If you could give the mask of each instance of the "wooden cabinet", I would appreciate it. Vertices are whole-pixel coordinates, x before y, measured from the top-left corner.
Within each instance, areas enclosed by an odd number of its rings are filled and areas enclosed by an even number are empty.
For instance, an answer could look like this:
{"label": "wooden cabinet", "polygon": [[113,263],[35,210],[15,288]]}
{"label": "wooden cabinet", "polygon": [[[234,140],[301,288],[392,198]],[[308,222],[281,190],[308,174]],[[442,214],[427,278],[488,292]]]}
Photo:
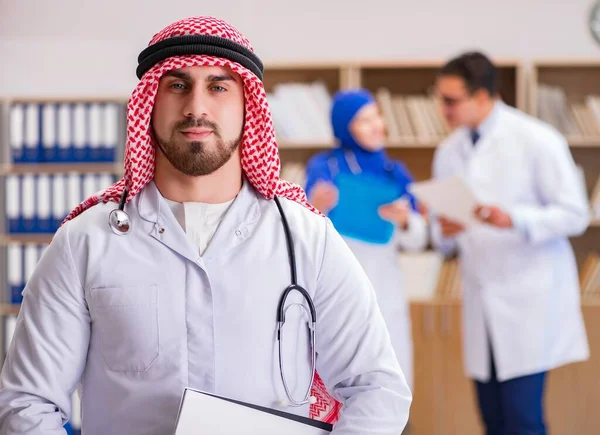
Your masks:
{"label": "wooden cabinet", "polygon": [[411,309],[413,342],[414,362],[414,375],[413,398],[410,416],[410,435],[436,434],[439,430],[441,411],[441,398],[439,394],[435,394],[441,384],[441,373],[437,368],[438,364],[435,358],[439,353],[439,341],[436,336],[435,307],[424,304],[412,304]]}
{"label": "wooden cabinet", "polygon": [[[461,305],[458,301],[411,302],[412,325],[414,348],[414,376],[413,401],[410,420],[410,435],[475,435],[484,434],[478,411],[473,382],[465,376],[463,367]],[[551,372],[548,378],[545,399],[545,409],[549,433],[553,435],[595,435],[599,432],[600,422],[600,309],[600,303],[585,302],[582,308],[589,340],[591,356],[588,361],[562,367]]]}
{"label": "wooden cabinet", "polygon": [[554,434],[597,435],[600,431],[600,302],[585,301],[582,307],[590,349],[590,358],[587,362],[573,364],[559,368],[551,372],[548,379],[546,394],[546,412],[549,424],[550,433]]}
{"label": "wooden cabinet", "polygon": [[478,415],[472,382],[464,374],[462,353],[461,316],[461,304],[453,301],[439,302],[411,303],[411,310],[414,350],[415,380],[410,421],[411,435],[475,434],[482,433]]}

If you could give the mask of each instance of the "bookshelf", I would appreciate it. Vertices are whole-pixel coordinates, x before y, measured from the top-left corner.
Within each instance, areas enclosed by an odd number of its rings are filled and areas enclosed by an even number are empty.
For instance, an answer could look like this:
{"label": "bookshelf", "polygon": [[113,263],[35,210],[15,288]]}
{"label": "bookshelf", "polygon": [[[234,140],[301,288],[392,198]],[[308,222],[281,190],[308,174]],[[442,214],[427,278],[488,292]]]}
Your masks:
{"label": "bookshelf", "polygon": [[580,271],[591,252],[600,252],[600,60],[575,60],[545,59],[533,62],[531,70],[529,88],[529,110],[535,116],[552,124],[566,136],[574,159],[583,172],[592,210],[593,220],[585,234],[572,239]]}
{"label": "bookshelf", "polygon": [[[433,103],[430,97],[437,70],[443,65],[444,60],[423,60],[419,61],[378,62],[363,62],[332,64],[268,65],[265,69],[265,85],[272,111],[276,112],[281,102],[271,98],[276,87],[291,83],[309,85],[313,83],[323,83],[330,95],[339,90],[357,87],[364,87],[378,97],[378,91],[385,93],[391,98],[398,97],[410,98],[410,106],[405,113],[405,122],[407,115],[412,126],[420,117],[429,115],[428,120],[421,120],[421,129],[399,137],[393,134],[388,134],[387,149],[391,157],[399,159],[405,162],[417,180],[424,180],[431,176],[431,164],[436,147],[449,132],[440,124],[441,118],[435,119]],[[275,126],[278,137],[282,166],[282,176],[301,185],[304,181],[299,174],[301,168],[311,156],[333,146],[333,137],[318,141],[296,140],[279,134],[280,130],[276,121]],[[501,77],[500,95],[506,103],[525,110],[526,106],[525,77],[524,67],[518,60],[502,59],[497,61]],[[281,109],[287,116],[282,117],[284,122],[295,123],[303,112],[310,111],[309,106],[299,102],[291,94],[288,98],[294,102],[288,104],[296,110]],[[394,112],[394,108],[386,107],[380,96],[377,100],[386,118],[386,124],[394,123],[398,115]],[[286,177],[286,168],[289,164],[293,169],[293,174],[299,176],[291,179]],[[328,110],[321,109],[323,123],[329,123]],[[430,105],[423,109],[425,104]]]}
{"label": "bookshelf", "polygon": [[[431,165],[435,149],[448,132],[431,114],[431,106],[426,106],[436,72],[445,59],[411,61],[290,63],[265,65],[264,82],[272,112],[283,106],[284,115],[275,121],[282,166],[282,177],[303,185],[303,167],[311,156],[333,146],[333,138],[326,129],[329,121],[326,93],[329,97],[338,90],[364,86],[376,95],[384,88],[382,106],[395,97],[415,97],[409,116],[419,116],[419,108],[428,107],[430,117],[427,126],[422,125],[421,134],[403,134],[398,137],[389,137],[386,146],[391,156],[404,162],[418,181],[431,177]],[[83,97],[79,99],[14,99],[0,101],[0,201],[6,207],[5,179],[10,176],[69,174],[74,172],[82,174],[109,173],[117,177],[122,176],[122,149],[124,137],[124,108],[127,98]],[[415,389],[411,417],[412,435],[430,434],[481,433],[471,382],[464,376],[462,365],[460,279],[457,259],[443,261],[432,252],[422,253],[424,259],[436,264],[428,273],[423,263],[410,265],[403,270],[417,270],[427,278],[430,296],[411,302],[415,364]],[[15,163],[11,160],[9,107],[12,102],[37,104],[52,102],[74,104],[116,102],[121,106],[119,154],[113,162],[61,162]],[[501,74],[500,96],[506,103],[537,116],[540,85],[562,86],[568,102],[583,103],[588,95],[600,95],[600,61],[540,61],[526,67],[519,59],[495,59]],[[590,406],[585,403],[600,403],[600,394],[593,389],[593,365],[599,363],[594,355],[589,362],[561,369],[551,376],[548,397],[550,429],[558,432],[593,433],[600,420],[581,414]],[[600,132],[596,134],[569,134],[568,140],[576,162],[582,166],[591,199],[600,175]],[[7,222],[2,221],[0,236],[0,275],[7,276],[7,248],[11,245],[45,245],[51,240],[52,233],[6,233]],[[600,219],[593,223],[585,234],[573,240],[580,268],[593,266],[590,254],[600,249]],[[582,306],[593,356],[600,347],[600,307],[598,300],[590,296],[583,299]],[[311,122],[320,123],[319,134],[301,136],[306,132],[286,128],[285,121],[310,127]],[[0,306],[0,316],[16,315],[19,305],[10,303],[4,297]],[[297,104],[298,89],[313,96],[311,101],[304,100]],[[315,111],[322,119],[309,118],[299,121],[296,116]],[[4,278],[0,283],[2,294],[9,295],[8,282]],[[397,118],[393,105],[387,117]],[[284,86],[289,84],[304,85],[299,88]],[[293,102],[281,102],[289,95]],[[411,276],[412,283],[420,278]]]}
{"label": "bookshelf", "polygon": [[[0,219],[0,289],[2,296],[0,300],[0,349],[4,358],[14,330],[21,300],[21,292],[58,226],[70,210],[90,195],[112,184],[122,173],[122,157],[125,134],[125,109],[127,99],[103,97],[60,98],[15,98],[0,100],[0,200],[4,209]],[[74,407],[79,401],[78,396],[73,394]],[[80,432],[74,427],[74,433]]]}
{"label": "bookshelf", "polygon": [[3,326],[1,343],[3,355],[7,346],[7,335],[14,324],[20,301],[20,292],[60,222],[72,208],[88,196],[113,183],[122,173],[122,156],[125,133],[125,98],[98,97],[58,98],[13,98],[0,100],[0,200],[4,209],[0,222],[0,262],[2,299],[0,305]]}
{"label": "bookshelf", "polygon": [[[594,219],[584,234],[571,240],[576,255],[580,273],[582,308],[591,354],[589,361],[563,367],[551,373],[548,380],[548,390],[546,404],[548,414],[552,416],[553,432],[591,434],[595,432],[600,419],[591,411],[600,403],[600,394],[592,381],[596,376],[600,360],[597,355],[600,344],[600,336],[597,332],[600,325],[600,247],[600,61],[546,59],[534,62],[532,66],[529,102],[531,113],[552,123],[566,135],[574,160],[582,169]],[[554,112],[543,109],[551,106],[548,101],[552,101]],[[565,402],[573,405],[565,409]]]}

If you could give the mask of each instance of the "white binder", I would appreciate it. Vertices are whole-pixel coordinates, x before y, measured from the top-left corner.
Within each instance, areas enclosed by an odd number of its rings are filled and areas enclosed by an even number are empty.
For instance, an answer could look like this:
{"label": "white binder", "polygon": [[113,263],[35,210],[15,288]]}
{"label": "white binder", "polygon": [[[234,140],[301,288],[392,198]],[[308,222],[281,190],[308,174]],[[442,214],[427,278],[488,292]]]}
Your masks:
{"label": "white binder", "polygon": [[37,178],[37,192],[36,196],[37,200],[37,230],[46,233],[52,232],[51,198],[51,185],[50,176],[47,174],[40,174]]}
{"label": "white binder", "polygon": [[85,161],[86,153],[85,149],[86,145],[88,125],[87,120],[87,112],[85,104],[81,103],[74,104],[73,113],[73,133],[74,157],[75,161]]}
{"label": "white binder", "polygon": [[34,174],[25,174],[22,179],[22,210],[21,210],[23,217],[23,230],[26,232],[35,232],[36,230],[35,216],[36,208],[36,199],[35,192],[36,180]]}
{"label": "white binder", "polygon": [[102,155],[103,151],[102,149],[103,145],[102,140],[103,114],[104,116],[102,105],[98,103],[90,104],[88,116],[89,116],[88,141],[90,148],[90,161],[101,161],[103,156]]}
{"label": "white binder", "polygon": [[38,157],[37,152],[38,145],[40,141],[39,132],[40,134],[39,109],[38,104],[30,103],[26,105],[25,114],[25,142],[24,153],[25,159],[29,162],[36,161]]}
{"label": "white binder", "polygon": [[53,175],[52,182],[52,206],[53,228],[56,230],[66,216],[70,211],[69,205],[67,202],[67,194],[66,175],[58,173]]}
{"label": "white binder", "polygon": [[43,154],[44,160],[52,162],[56,160],[57,128],[57,109],[55,104],[47,103],[42,106],[42,138]]}
{"label": "white binder", "polygon": [[71,150],[73,139],[72,131],[71,127],[72,123],[71,118],[71,109],[69,104],[65,103],[59,105],[57,116],[58,118],[58,124],[57,135],[59,151],[58,159],[61,161],[68,161],[71,156]]}
{"label": "white binder", "polygon": [[240,434],[251,435],[325,435],[331,432],[333,428],[330,424],[267,408],[230,399],[220,396],[192,389],[186,388],[183,394],[176,425],[175,435],[197,435],[201,434],[220,435]]}
{"label": "white binder", "polygon": [[12,152],[12,158],[14,162],[21,162],[23,158],[23,152],[25,137],[25,110],[22,104],[13,104],[10,109],[10,119],[9,123],[10,137],[10,144]]}

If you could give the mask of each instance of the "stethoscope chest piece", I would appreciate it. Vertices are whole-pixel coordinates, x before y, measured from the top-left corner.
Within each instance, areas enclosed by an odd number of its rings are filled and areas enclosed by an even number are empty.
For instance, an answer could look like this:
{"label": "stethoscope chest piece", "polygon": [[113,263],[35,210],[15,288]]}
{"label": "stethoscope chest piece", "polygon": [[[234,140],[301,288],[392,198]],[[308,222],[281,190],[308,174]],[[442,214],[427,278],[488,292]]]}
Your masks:
{"label": "stethoscope chest piece", "polygon": [[109,224],[114,233],[118,235],[124,235],[128,234],[131,230],[131,224],[129,216],[125,211],[119,209],[115,209],[110,212],[109,219]]}
{"label": "stethoscope chest piece", "polygon": [[120,199],[118,208],[110,212],[108,221],[109,225],[114,233],[118,235],[124,235],[128,234],[131,230],[131,223],[129,215],[124,211],[124,208],[128,192],[125,188]]}

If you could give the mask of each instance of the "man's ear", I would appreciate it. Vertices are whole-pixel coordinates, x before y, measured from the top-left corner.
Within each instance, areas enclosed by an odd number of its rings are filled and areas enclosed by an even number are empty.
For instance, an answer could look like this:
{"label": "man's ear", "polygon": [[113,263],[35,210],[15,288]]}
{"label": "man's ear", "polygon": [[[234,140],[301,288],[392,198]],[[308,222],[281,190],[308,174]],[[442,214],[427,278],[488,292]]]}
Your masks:
{"label": "man's ear", "polygon": [[473,93],[473,97],[479,102],[483,102],[487,101],[492,97],[486,89],[480,88],[482,89],[479,89]]}

